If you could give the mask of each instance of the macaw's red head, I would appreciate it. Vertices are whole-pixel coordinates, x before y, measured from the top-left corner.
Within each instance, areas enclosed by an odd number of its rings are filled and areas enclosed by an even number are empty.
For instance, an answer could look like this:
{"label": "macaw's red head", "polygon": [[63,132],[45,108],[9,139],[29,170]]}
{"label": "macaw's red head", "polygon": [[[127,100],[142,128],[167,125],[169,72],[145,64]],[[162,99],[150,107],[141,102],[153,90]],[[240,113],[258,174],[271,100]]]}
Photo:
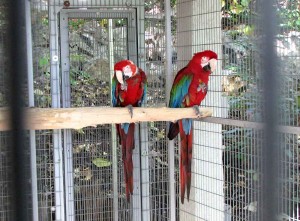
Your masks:
{"label": "macaw's red head", "polygon": [[210,50],[206,50],[201,52],[195,53],[192,59],[189,64],[192,68],[194,68],[206,71],[214,72],[214,71],[216,68],[217,58],[218,58],[216,53]]}
{"label": "macaw's red head", "polygon": [[138,69],[137,68],[137,67],[132,61],[128,60],[124,60],[117,62],[114,66],[114,70],[118,81],[119,81],[120,84],[125,84],[125,81],[136,74]]}

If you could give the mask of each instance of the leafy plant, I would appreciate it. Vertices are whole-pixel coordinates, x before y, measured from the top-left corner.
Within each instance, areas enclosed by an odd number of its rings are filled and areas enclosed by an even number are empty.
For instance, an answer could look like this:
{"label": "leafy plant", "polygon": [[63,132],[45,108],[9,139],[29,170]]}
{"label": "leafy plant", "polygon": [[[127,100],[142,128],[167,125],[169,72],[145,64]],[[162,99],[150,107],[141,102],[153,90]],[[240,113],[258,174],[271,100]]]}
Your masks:
{"label": "leafy plant", "polygon": [[69,19],[69,25],[70,29],[75,31],[79,29],[85,24],[86,20],[84,19]]}
{"label": "leafy plant", "polygon": [[281,19],[280,26],[282,28],[286,30],[291,30],[300,31],[300,10],[298,9],[293,9],[281,8],[279,11],[279,15]]}
{"label": "leafy plant", "polygon": [[244,12],[249,12],[249,5],[251,1],[252,0],[222,0],[222,8],[226,11],[232,15],[235,14],[240,14]]}
{"label": "leafy plant", "polygon": [[98,167],[100,168],[107,167],[111,166],[112,163],[106,159],[102,158],[96,158],[92,160],[93,164]]}

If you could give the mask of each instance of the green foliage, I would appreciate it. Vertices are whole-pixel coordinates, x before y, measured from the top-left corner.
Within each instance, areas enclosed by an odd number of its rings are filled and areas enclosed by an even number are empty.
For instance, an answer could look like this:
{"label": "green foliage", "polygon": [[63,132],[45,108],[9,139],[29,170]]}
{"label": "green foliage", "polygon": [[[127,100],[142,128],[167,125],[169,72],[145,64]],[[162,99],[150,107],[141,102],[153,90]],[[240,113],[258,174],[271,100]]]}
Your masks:
{"label": "green foliage", "polygon": [[113,20],[115,21],[115,26],[118,27],[123,27],[127,25],[127,20],[125,19],[117,19]]}
{"label": "green foliage", "polygon": [[222,8],[227,12],[233,15],[234,14],[240,14],[245,12],[249,12],[249,5],[251,1],[252,0],[239,0],[241,1],[235,0],[222,0]]}
{"label": "green foliage", "polygon": [[86,20],[84,19],[69,19],[68,24],[69,22],[69,26],[71,30],[77,30],[79,29],[85,24]]}
{"label": "green foliage", "polygon": [[298,9],[293,9],[281,8],[279,11],[279,15],[281,19],[280,27],[287,30],[291,30],[300,31],[300,10]]}
{"label": "green foliage", "polygon": [[88,73],[84,71],[82,71],[71,69],[70,74],[70,82],[72,86],[76,86],[77,84],[78,79],[87,80],[91,77],[90,76],[89,73]]}
{"label": "green foliage", "polygon": [[49,21],[48,17],[42,17],[42,22],[41,20],[42,24],[42,25],[47,26],[48,26],[49,22]]}
{"label": "green foliage", "polygon": [[96,158],[92,160],[93,164],[99,168],[108,167],[109,167],[113,164],[111,162],[106,159],[102,158]]}
{"label": "green foliage", "polygon": [[39,61],[38,64],[39,62],[39,67],[42,68],[49,66],[50,62],[49,64],[50,60],[50,56],[48,55],[45,56],[40,58],[39,57]]}
{"label": "green foliage", "polygon": [[38,58],[38,68],[41,73],[39,77],[35,79],[34,84],[35,89],[34,92],[35,100],[35,104],[39,106],[40,107],[49,107],[51,103],[50,88],[50,56],[51,55],[47,54]]}
{"label": "green foliage", "polygon": [[[74,32],[81,30],[81,28],[90,20],[82,19],[69,19],[69,26],[71,31],[76,31]],[[127,19],[113,19],[114,23],[113,25],[116,27],[121,27],[126,26],[127,22]],[[108,19],[98,19],[97,22],[101,27],[108,27]]]}
{"label": "green foliage", "polygon": [[176,6],[177,0],[170,0],[170,3],[172,8]]}

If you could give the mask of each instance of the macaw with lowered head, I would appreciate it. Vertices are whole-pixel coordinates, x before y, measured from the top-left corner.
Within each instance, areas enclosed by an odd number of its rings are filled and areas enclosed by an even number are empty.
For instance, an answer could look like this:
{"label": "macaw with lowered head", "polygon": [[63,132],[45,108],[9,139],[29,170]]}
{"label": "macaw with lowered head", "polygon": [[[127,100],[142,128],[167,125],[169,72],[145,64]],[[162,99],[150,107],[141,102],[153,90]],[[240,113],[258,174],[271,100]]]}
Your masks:
{"label": "macaw with lowered head", "polygon": [[[132,118],[133,112],[132,107],[140,107],[142,104],[146,95],[147,84],[147,80],[145,72],[141,69],[136,66],[132,61],[128,60],[123,60],[118,62],[114,66],[114,76],[112,80],[112,101],[113,107],[127,107]],[[122,148],[122,157],[124,168],[124,177],[126,188],[126,196],[128,203],[130,200],[130,194],[133,195],[133,172],[132,151],[135,146],[134,139],[135,123],[123,123],[121,124],[116,124],[116,127],[119,138],[119,143]]]}
{"label": "macaw with lowered head", "polygon": [[[195,53],[191,60],[189,61],[188,65],[178,72],[174,80],[170,94],[169,107],[174,108],[179,108],[194,107],[197,115],[200,115],[199,106],[200,104],[207,94],[209,77],[216,67],[217,58],[217,54],[209,49],[201,52]],[[189,201],[191,182],[191,164],[192,158],[193,136],[193,124],[192,119],[183,119],[173,123],[172,121],[169,126],[168,137],[171,141],[173,139],[180,133],[181,144],[180,151],[180,181],[181,203],[184,203],[185,190],[187,190],[187,198]]]}

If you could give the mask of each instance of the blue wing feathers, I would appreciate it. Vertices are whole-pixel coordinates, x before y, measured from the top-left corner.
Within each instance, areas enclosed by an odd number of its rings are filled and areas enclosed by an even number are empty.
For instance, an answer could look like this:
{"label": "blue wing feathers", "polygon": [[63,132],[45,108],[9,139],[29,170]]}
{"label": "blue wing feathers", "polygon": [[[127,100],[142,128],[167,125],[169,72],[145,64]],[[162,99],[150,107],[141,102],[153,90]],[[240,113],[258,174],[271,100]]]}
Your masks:
{"label": "blue wing feathers", "polygon": [[141,98],[139,102],[138,103],[139,108],[141,105],[142,105],[146,98],[147,88],[147,80],[146,76],[144,72],[141,72],[142,81],[141,85],[142,84],[143,89],[143,93]]}
{"label": "blue wing feathers", "polygon": [[111,93],[112,93],[111,95],[112,99],[112,103],[113,107],[116,107],[117,105],[117,101],[116,92],[117,80],[115,75],[112,80],[112,88]]}
{"label": "blue wing feathers", "polygon": [[183,129],[186,135],[190,134],[191,129],[192,125],[192,119],[182,119],[182,121]]}
{"label": "blue wing feathers", "polygon": [[184,75],[180,78],[182,79],[175,79],[176,83],[174,82],[171,92],[169,107],[177,108],[182,107],[182,103],[185,97],[188,93],[189,88],[192,80],[193,75]]}
{"label": "blue wing feathers", "polygon": [[130,125],[129,123],[122,123],[121,126],[122,129],[124,130],[125,134],[128,134],[128,130]]}

